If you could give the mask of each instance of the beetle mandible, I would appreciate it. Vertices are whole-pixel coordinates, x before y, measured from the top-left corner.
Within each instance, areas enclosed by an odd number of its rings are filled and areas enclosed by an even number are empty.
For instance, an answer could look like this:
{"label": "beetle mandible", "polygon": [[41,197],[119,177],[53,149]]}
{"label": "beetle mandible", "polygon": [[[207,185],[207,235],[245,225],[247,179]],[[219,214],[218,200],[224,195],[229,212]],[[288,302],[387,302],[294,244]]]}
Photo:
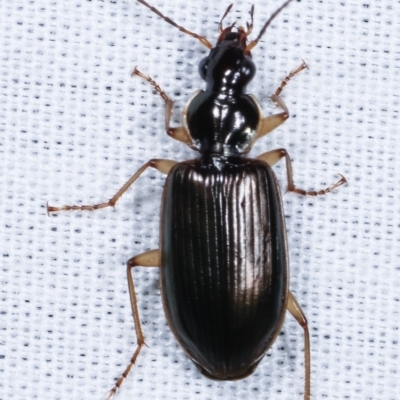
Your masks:
{"label": "beetle mandible", "polygon": [[200,90],[191,97],[184,110],[182,127],[170,127],[173,102],[155,81],[135,68],[132,74],[145,78],[165,101],[165,125],[167,134],[198,152],[198,158],[182,162],[160,159],[153,159],[144,164],[108,202],[95,205],[66,206],[58,207],[47,206],[48,212],[72,210],[93,210],[113,206],[121,196],[147,168],[151,167],[167,175],[162,200],[160,238],[160,248],[143,253],[130,259],[127,264],[127,275],[131,304],[137,337],[137,346],[128,365],[106,398],[111,399],[127,376],[145,343],[140,321],[135,289],[131,271],[136,266],[159,267],[163,305],[170,328],[185,352],[206,377],[217,380],[239,380],[251,375],[280,332],[287,309],[304,329],[305,363],[305,379],[304,400],[310,400],[310,347],[307,320],[297,301],[289,289],[288,254],[284,216],[279,185],[271,167],[281,159],[285,158],[287,173],[288,191],[313,196],[325,194],[346,182],[344,177],[326,189],[318,191],[305,191],[294,186],[290,157],[285,149],[271,150],[253,159],[245,157],[255,142],[279,126],[289,117],[289,112],[280,95],[289,80],[307,66],[304,62],[286,77],[270,99],[283,111],[263,118],[261,107],[254,97],[246,94],[246,87],[255,75],[256,68],[252,60],[251,51],[257,44],[272,21],[292,0],[288,0],[272,14],[256,38],[248,43],[248,37],[252,31],[254,6],[250,10],[251,21],[246,28],[233,24],[225,28],[222,23],[233,5],[228,7],[219,24],[219,39],[214,47],[207,39],[180,26],[143,0],[137,1],[183,32],[197,39],[211,51],[199,64],[199,74],[206,84],[205,90]]}

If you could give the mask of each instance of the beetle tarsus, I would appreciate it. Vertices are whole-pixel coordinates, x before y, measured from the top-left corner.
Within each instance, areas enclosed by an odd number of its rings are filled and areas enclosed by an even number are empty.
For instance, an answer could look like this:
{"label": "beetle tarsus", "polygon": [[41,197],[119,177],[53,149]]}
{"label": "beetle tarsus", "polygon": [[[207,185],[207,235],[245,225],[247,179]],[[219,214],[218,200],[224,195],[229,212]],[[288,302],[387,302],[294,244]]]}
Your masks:
{"label": "beetle tarsus", "polygon": [[142,348],[145,344],[144,341],[139,344],[134,353],[128,365],[124,371],[120,376],[114,386],[110,391],[106,399],[107,400],[111,400],[129,374],[130,371],[135,364]]}
{"label": "beetle tarsus", "polygon": [[288,192],[293,192],[299,194],[303,196],[312,196],[314,197],[324,195],[331,192],[338,187],[344,184],[349,184],[344,176],[340,174],[341,178],[339,181],[325,189],[320,190],[318,191],[306,190],[300,189],[293,185],[294,186],[288,186],[287,191]]}
{"label": "beetle tarsus", "polygon": [[66,205],[59,207],[55,207],[47,205],[47,208],[48,216],[50,212],[51,213],[63,211],[92,211],[108,207],[114,207],[115,205],[111,200],[109,202],[92,205]]}
{"label": "beetle tarsus", "polygon": [[277,90],[275,92],[275,96],[279,96],[281,92],[282,92],[284,88],[293,77],[300,72],[305,69],[309,69],[308,65],[306,64],[304,60],[302,60],[302,64],[297,68],[289,73],[284,79],[281,83]]}
{"label": "beetle tarsus", "polygon": [[149,76],[143,73],[135,67],[131,75],[131,76],[135,75],[140,77],[148,82],[164,100],[166,104],[170,101],[171,101],[167,95],[155,81]]}

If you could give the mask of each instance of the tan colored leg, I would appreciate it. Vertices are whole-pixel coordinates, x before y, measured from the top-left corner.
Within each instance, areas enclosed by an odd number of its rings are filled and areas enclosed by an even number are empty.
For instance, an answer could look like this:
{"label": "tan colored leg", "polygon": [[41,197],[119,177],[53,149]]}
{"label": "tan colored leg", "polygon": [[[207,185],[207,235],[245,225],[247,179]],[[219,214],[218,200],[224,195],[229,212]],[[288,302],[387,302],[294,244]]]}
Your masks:
{"label": "tan colored leg", "polygon": [[134,320],[137,339],[137,347],[134,352],[127,367],[118,379],[116,383],[107,396],[106,400],[110,400],[114,396],[116,392],[128,375],[131,369],[136,362],[138,356],[142,348],[145,344],[145,341],[140,321],[139,313],[133,278],[132,276],[131,269],[136,266],[153,267],[159,267],[159,249],[145,252],[130,259],[127,264],[127,274],[130,297],[131,306]]}
{"label": "tan colored leg", "polygon": [[275,129],[288,119],[289,115],[289,111],[286,105],[282,99],[281,100],[280,94],[289,81],[297,74],[308,67],[304,61],[299,67],[288,74],[275,92],[270,98],[277,106],[283,110],[283,112],[276,114],[263,118],[260,122],[260,126],[258,132],[257,139],[258,139],[266,135]]}
{"label": "tan colored leg", "polygon": [[306,196],[306,195],[313,196],[324,195],[332,191],[336,188],[348,182],[346,181],[344,176],[340,174],[341,178],[339,181],[325,189],[317,191],[308,191],[298,188],[294,185],[292,167],[289,155],[285,149],[277,149],[264,153],[257,157],[257,159],[263,160],[271,166],[278,162],[281,158],[285,157],[286,165],[288,186],[287,191],[294,192]]}
{"label": "tan colored leg", "polygon": [[288,310],[291,314],[297,321],[304,330],[304,336],[305,368],[305,381],[304,400],[310,400],[311,392],[311,372],[310,349],[310,343],[308,325],[307,320],[301,308],[293,294],[289,290],[289,295],[287,307]]}
{"label": "tan colored leg", "polygon": [[132,72],[132,76],[136,75],[142,78],[152,85],[158,94],[162,97],[166,104],[165,111],[165,128],[168,135],[174,139],[182,142],[186,144],[190,147],[192,147],[192,141],[190,136],[186,129],[182,126],[178,127],[170,127],[170,122],[172,115],[172,109],[174,103],[154,80],[149,76],[144,74],[135,67],[134,71]]}
{"label": "tan colored leg", "polygon": [[277,96],[279,96],[282,91],[287,84],[294,76],[300,72],[305,69],[308,69],[308,67],[304,60],[302,60],[302,64],[296,69],[290,72],[281,83],[274,95]]}
{"label": "tan colored leg", "polygon": [[260,124],[257,135],[257,140],[268,134],[274,130],[286,121],[289,117],[289,112],[287,107],[283,101],[279,96],[272,95],[271,99],[278,107],[284,110],[283,112],[276,114],[271,115],[260,120]]}
{"label": "tan colored leg", "polygon": [[49,206],[47,203],[47,210],[48,214],[52,212],[64,211],[77,210],[88,210],[90,211],[108,207],[114,207],[118,200],[123,194],[139,177],[148,167],[152,167],[165,174],[168,174],[171,169],[177,162],[172,160],[158,159],[152,159],[142,166],[121,188],[108,202],[98,204],[94,205],[83,205],[79,206],[77,205],[57,207]]}

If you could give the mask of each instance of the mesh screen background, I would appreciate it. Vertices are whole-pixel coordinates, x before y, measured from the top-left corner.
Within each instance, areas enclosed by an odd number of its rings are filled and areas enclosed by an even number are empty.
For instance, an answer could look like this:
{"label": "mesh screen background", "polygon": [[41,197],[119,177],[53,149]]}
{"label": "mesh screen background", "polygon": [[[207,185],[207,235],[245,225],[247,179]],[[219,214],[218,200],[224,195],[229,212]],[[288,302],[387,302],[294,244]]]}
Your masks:
{"label": "mesh screen background", "polygon": [[[0,2],[0,139],[0,258],[0,399],[104,399],[133,353],[136,341],[128,294],[125,263],[131,256],[158,247],[159,211],[164,176],[153,170],[148,171],[118,203],[116,209],[46,215],[46,200],[52,205],[97,203],[109,199],[136,170],[150,158],[188,159],[196,155],[182,144],[167,137],[163,130],[163,102],[143,80],[129,77],[135,65],[155,79],[176,102],[174,113],[175,126],[188,97],[203,86],[196,67],[208,51],[198,41],[180,32],[134,1],[64,1],[4,0]],[[253,147],[252,157],[273,148],[285,147],[292,157],[295,183],[304,189],[323,188],[345,175],[350,185],[318,199],[290,194],[284,196],[291,264],[291,288],[308,316],[311,338],[313,399],[400,400],[399,380],[400,194],[399,176],[400,10],[398,0],[295,1],[276,19],[252,54],[259,71],[248,89],[260,100],[266,115],[276,111],[269,98],[286,74],[305,60],[310,67],[289,83],[282,96],[292,114],[286,123]],[[137,268],[134,273],[147,345],[116,399],[302,399],[304,377],[303,331],[288,314],[281,334],[253,375],[239,382],[215,382],[203,377],[179,347],[167,326],[160,299],[157,269]],[[216,43],[218,21],[229,3],[155,0],[151,3],[172,19]],[[255,1],[255,35],[282,0]],[[237,1],[225,23],[248,20],[251,1]],[[284,162],[274,168],[283,188],[286,184]]]}

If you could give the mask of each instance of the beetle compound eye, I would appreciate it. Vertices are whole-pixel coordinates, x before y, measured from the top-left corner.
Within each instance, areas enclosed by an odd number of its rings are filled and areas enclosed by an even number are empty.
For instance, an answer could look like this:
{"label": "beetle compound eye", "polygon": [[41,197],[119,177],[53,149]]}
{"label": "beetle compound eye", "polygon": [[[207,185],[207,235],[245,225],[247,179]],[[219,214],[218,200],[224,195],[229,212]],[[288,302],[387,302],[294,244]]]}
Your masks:
{"label": "beetle compound eye", "polygon": [[208,57],[205,57],[200,61],[198,69],[199,71],[199,73],[202,79],[205,80],[206,78],[207,73],[208,69]]}
{"label": "beetle compound eye", "polygon": [[245,59],[241,64],[240,70],[243,84],[246,84],[252,80],[255,75],[256,69],[255,65],[252,60],[249,59]]}

